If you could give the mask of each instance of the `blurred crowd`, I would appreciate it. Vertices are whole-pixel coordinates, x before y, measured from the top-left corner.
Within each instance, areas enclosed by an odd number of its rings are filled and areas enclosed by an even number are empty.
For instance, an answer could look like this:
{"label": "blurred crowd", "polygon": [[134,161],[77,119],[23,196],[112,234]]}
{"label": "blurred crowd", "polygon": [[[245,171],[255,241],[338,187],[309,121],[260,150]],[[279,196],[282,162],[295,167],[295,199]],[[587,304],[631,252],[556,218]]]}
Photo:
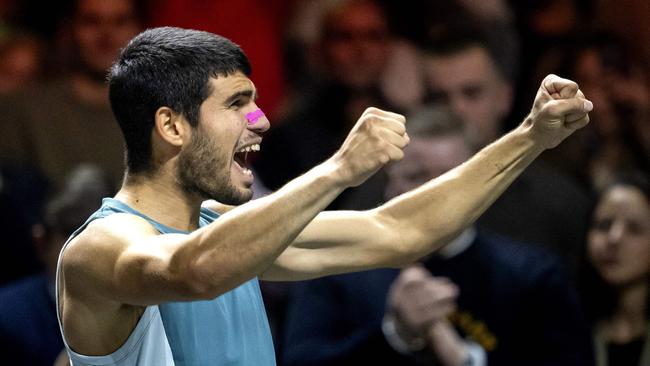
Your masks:
{"label": "blurred crowd", "polygon": [[14,365],[54,365],[63,348],[52,295],[57,254],[66,238],[120,185],[123,171],[123,142],[109,104],[105,74],[121,48],[142,29],[166,25],[205,30],[228,37],[243,47],[253,66],[252,79],[260,93],[259,104],[273,124],[253,162],[259,194],[275,190],[334,153],[366,106],[373,106],[405,114],[410,141],[404,160],[384,168],[361,186],[343,192],[330,209],[370,209],[455,167],[525,119],[543,76],[552,73],[574,80],[594,105],[590,125],[538,159],[477,222],[441,250],[406,268],[369,271],[295,283],[266,283],[262,285],[279,365],[650,365],[650,25],[650,2],[643,0],[408,0],[72,0],[52,2],[0,0],[0,226],[0,359]]}

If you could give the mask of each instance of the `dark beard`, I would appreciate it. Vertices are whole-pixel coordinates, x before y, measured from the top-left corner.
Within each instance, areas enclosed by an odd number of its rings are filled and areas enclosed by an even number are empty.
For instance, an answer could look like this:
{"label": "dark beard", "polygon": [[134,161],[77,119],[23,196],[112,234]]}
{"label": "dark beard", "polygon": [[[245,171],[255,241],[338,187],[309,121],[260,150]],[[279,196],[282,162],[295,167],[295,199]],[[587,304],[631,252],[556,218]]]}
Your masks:
{"label": "dark beard", "polygon": [[194,129],[190,146],[179,154],[179,158],[177,175],[182,189],[189,194],[197,195],[203,199],[213,199],[219,202],[230,205],[238,205],[247,202],[252,196],[251,192],[241,191],[230,182],[230,162],[229,155],[221,153],[219,147],[202,132],[200,127]]}

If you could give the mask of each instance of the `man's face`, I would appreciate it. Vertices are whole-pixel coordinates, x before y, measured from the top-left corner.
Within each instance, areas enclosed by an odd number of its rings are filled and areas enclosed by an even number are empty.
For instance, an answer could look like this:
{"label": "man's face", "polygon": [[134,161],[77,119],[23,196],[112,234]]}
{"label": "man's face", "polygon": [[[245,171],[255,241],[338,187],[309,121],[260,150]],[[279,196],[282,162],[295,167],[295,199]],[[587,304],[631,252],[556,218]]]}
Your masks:
{"label": "man's face", "polygon": [[472,141],[480,148],[496,139],[499,135],[502,121],[509,113],[512,98],[510,85],[502,78],[490,57],[483,47],[474,46],[450,55],[430,55],[426,57],[425,63],[428,86],[431,93],[431,102],[440,102],[448,105],[463,121]]}
{"label": "man's face", "polygon": [[117,56],[119,49],[125,46],[129,40],[137,34],[140,28],[136,17],[133,0],[79,0],[73,24],[73,35],[81,61],[87,71],[95,74],[103,79],[108,69]]}
{"label": "man's face", "polygon": [[461,164],[471,156],[471,150],[461,135],[447,135],[432,137],[413,137],[404,151],[404,159],[392,165],[388,169],[389,182],[387,186],[385,196],[389,199],[415,188]]}
{"label": "man's face", "polygon": [[210,79],[212,94],[201,104],[198,127],[192,129],[192,134],[188,145],[183,147],[179,156],[178,175],[180,183],[184,190],[190,193],[197,194],[204,199],[213,199],[226,204],[241,204],[251,199],[252,193],[253,175],[246,162],[247,150],[258,150],[262,139],[261,135],[269,129],[269,122],[265,116],[252,125],[247,122],[246,114],[257,109],[255,88],[251,80],[240,71],[230,76]]}
{"label": "man's face", "polygon": [[352,87],[361,89],[371,87],[377,84],[380,76],[385,67],[389,45],[389,38],[387,22],[378,6],[370,2],[352,2],[338,10],[330,21],[329,33],[323,43],[323,47],[329,70],[337,80]]}

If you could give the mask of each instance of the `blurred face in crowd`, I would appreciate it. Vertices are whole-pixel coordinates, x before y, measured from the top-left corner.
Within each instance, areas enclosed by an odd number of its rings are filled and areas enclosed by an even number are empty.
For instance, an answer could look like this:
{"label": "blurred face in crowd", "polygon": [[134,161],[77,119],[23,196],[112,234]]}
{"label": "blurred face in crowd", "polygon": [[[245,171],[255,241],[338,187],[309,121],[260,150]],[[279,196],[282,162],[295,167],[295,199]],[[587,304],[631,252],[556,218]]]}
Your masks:
{"label": "blurred face in crowd", "polygon": [[386,189],[386,198],[389,199],[415,188],[463,163],[471,156],[471,149],[461,134],[430,137],[412,137],[408,147],[404,149],[405,156],[402,160],[390,166],[388,170],[389,182]]}
{"label": "blurred face in crowd", "polygon": [[119,49],[125,46],[131,38],[139,32],[139,26],[133,1],[127,0],[78,0],[73,26],[73,36],[79,53],[80,61],[85,69],[89,72],[105,79],[106,72],[118,55]]}
{"label": "blurred face in crowd", "polygon": [[389,33],[386,19],[381,9],[374,2],[364,1],[353,1],[342,5],[329,14],[325,21],[326,27],[323,43],[323,51],[329,70],[337,80],[354,88],[366,88],[376,85],[386,63],[389,46]]}
{"label": "blurred face in crowd", "polygon": [[631,186],[617,185],[607,191],[602,197],[596,209],[588,236],[588,253],[591,261],[604,280],[617,287],[622,287],[642,281],[648,281],[650,274],[650,200],[638,189]]}
{"label": "blurred face in crowd", "polygon": [[645,118],[639,112],[647,112],[650,101],[650,90],[646,82],[647,78],[641,63],[616,48],[600,50],[595,47],[583,49],[576,58],[574,69],[576,80],[585,94],[590,96],[598,107],[599,112],[593,118],[590,127],[603,137],[615,137],[622,133],[622,128],[631,119],[633,123],[640,119],[645,123]]}
{"label": "blurred face in crowd", "polygon": [[554,36],[566,34],[572,30],[578,22],[575,4],[573,0],[545,0],[543,1],[537,1],[536,7],[529,21],[529,25],[536,34],[543,36]]}
{"label": "blurred face in crowd", "polygon": [[40,73],[42,66],[42,55],[41,46],[38,42],[28,39],[17,40],[15,44],[0,52],[0,94],[4,94],[9,93],[24,87],[35,81]]}
{"label": "blurred face in crowd", "polygon": [[609,136],[616,135],[619,131],[619,125],[616,111],[609,94],[609,81],[603,80],[610,70],[606,70],[600,57],[595,49],[587,49],[577,56],[575,69],[577,81],[584,93],[590,97],[598,107],[599,112],[593,119],[591,124],[593,129],[601,136]]}
{"label": "blurred face in crowd", "polygon": [[512,93],[510,85],[501,77],[494,63],[485,49],[478,46],[473,46],[452,54],[444,55],[428,55],[425,59],[425,69],[431,102],[447,104],[463,121],[471,139],[479,148],[493,141],[499,136],[502,120],[508,115],[511,105]]}

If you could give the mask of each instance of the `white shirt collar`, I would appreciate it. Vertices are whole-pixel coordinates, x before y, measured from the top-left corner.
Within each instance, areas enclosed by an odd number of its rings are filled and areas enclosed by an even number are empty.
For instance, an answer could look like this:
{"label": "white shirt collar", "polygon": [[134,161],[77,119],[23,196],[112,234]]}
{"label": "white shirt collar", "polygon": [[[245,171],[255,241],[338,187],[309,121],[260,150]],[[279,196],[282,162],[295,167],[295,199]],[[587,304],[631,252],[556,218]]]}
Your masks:
{"label": "white shirt collar", "polygon": [[449,259],[454,257],[465,251],[472,244],[475,239],[477,234],[476,230],[473,226],[466,229],[457,237],[441,248],[436,254],[444,259]]}

